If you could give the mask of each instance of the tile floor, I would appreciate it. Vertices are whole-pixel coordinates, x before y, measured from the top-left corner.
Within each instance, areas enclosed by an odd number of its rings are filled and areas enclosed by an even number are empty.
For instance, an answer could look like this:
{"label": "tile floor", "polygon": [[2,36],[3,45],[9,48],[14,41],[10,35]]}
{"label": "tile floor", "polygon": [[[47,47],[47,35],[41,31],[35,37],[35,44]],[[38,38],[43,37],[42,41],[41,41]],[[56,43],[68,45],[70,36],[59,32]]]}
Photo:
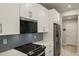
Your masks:
{"label": "tile floor", "polygon": [[64,45],[66,46],[62,46],[61,55],[62,56],[76,56],[77,47],[76,46]]}

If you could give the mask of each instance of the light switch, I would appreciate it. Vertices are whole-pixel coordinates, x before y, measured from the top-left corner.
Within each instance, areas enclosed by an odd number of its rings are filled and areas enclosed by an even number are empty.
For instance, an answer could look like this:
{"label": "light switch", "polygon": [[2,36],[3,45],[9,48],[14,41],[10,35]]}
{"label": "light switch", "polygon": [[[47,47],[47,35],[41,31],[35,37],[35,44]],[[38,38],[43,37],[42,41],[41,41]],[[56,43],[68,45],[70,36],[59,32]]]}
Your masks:
{"label": "light switch", "polygon": [[7,39],[3,39],[3,44],[7,44]]}

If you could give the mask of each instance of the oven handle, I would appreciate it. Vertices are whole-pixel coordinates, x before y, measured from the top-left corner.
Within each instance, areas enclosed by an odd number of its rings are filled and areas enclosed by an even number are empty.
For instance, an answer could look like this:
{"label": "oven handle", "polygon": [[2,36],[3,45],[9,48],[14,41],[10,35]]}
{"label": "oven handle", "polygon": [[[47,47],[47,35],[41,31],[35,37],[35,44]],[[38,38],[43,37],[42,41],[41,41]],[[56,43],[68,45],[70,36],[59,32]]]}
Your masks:
{"label": "oven handle", "polygon": [[44,51],[39,54],[36,56],[40,56],[44,53],[46,52]]}

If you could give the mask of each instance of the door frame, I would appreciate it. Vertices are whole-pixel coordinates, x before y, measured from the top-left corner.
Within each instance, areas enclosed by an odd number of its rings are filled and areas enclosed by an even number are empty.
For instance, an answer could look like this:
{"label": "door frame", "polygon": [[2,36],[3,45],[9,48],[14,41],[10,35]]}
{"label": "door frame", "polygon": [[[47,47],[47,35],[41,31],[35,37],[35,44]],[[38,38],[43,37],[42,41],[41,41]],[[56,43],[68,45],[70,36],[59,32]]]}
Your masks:
{"label": "door frame", "polygon": [[[78,18],[77,19],[78,23],[77,21],[78,26],[77,31],[78,31],[77,36],[78,36],[77,43],[77,51],[76,55],[79,55],[79,50],[78,52],[79,48],[79,45],[78,47],[79,43],[79,14],[71,14],[73,15],[77,15]],[[62,49],[62,42],[63,38],[62,37],[63,33],[62,26],[63,25],[62,22],[63,18],[62,20],[63,15],[61,15],[61,51]],[[68,16],[70,15],[65,15]]]}

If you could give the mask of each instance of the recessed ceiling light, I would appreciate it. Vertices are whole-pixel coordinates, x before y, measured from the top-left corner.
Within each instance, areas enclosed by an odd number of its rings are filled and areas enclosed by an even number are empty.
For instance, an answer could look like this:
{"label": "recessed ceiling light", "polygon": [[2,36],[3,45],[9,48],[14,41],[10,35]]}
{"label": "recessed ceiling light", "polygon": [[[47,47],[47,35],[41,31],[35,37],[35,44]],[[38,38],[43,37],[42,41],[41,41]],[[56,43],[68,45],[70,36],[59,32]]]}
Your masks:
{"label": "recessed ceiling light", "polygon": [[68,17],[68,19],[71,19],[71,17]]}
{"label": "recessed ceiling light", "polygon": [[68,5],[68,8],[71,8],[71,5]]}

